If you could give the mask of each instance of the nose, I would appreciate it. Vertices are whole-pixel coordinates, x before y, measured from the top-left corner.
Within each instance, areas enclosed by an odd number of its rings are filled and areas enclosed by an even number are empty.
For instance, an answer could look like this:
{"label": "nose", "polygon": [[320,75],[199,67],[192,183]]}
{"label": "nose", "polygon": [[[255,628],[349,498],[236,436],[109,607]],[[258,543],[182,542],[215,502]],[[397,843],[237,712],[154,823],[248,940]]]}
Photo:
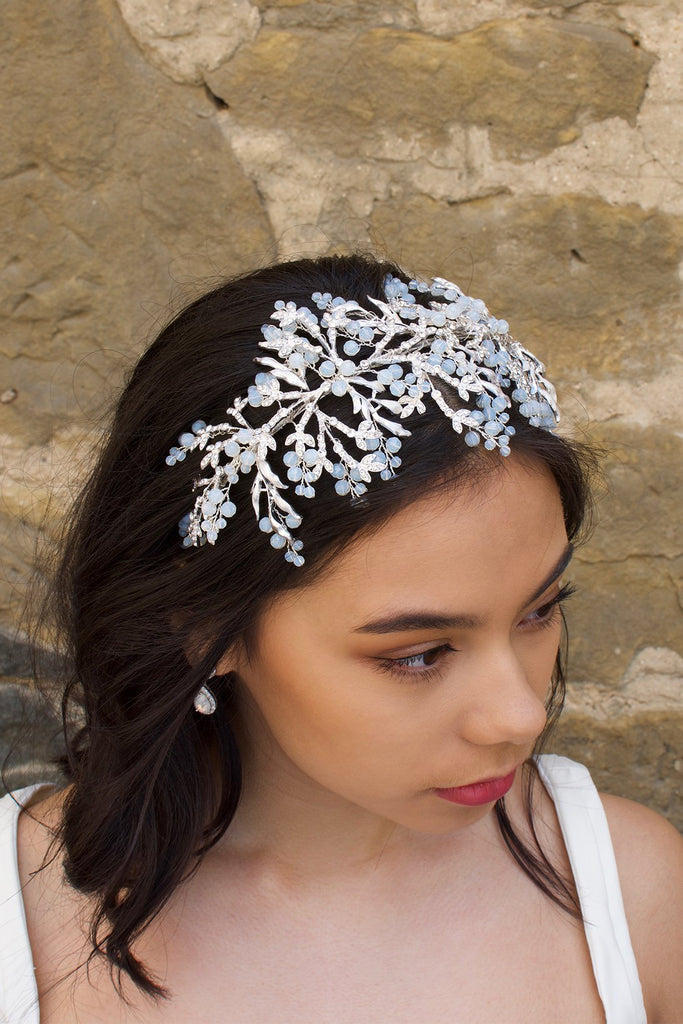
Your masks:
{"label": "nose", "polygon": [[459,719],[459,730],[462,739],[479,746],[506,744],[528,745],[534,741],[543,730],[547,717],[544,701],[530,682],[526,670],[516,657],[512,649],[497,652],[476,668],[468,678],[467,691],[467,700],[462,703]]}

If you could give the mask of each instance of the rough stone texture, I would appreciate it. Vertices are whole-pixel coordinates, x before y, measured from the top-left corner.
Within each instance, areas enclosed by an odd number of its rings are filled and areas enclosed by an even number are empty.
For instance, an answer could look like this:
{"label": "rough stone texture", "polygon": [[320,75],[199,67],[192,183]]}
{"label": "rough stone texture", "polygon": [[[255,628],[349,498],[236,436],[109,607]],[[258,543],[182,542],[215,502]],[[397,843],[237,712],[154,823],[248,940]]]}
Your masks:
{"label": "rough stone texture", "polygon": [[212,70],[231,57],[239,45],[254,39],[260,26],[259,8],[246,0],[230,0],[219,3],[205,3],[200,0],[177,0],[172,4],[150,4],[140,0],[118,0],[120,10],[134,38],[152,62],[178,82],[201,82],[204,72]]}
{"label": "rough stone texture", "polygon": [[[358,33],[357,26],[330,31],[322,61],[320,33],[311,29],[283,30],[264,29],[251,47],[243,47],[235,58],[207,76],[209,87],[229,105],[238,123],[271,131],[276,127],[328,147],[343,158],[359,152],[371,157],[378,132],[395,138],[399,147],[408,143],[430,148],[444,144],[451,126],[486,125],[495,155],[529,159],[578,138],[583,124],[616,116],[633,123],[640,105],[653,59],[623,34],[599,27],[522,18],[496,21],[446,40],[420,33],[379,27]],[[266,78],[258,73],[264,67],[270,69]]]}
{"label": "rough stone texture", "polygon": [[683,722],[683,658],[664,648],[644,647],[632,661],[617,690],[590,684],[572,689],[553,745],[563,753],[588,765],[603,790],[618,795],[627,794],[663,813],[683,832],[683,760],[680,739]]}
{"label": "rough stone texture", "polygon": [[[34,693],[20,688],[29,671],[24,649],[6,639],[23,626],[19,608],[39,539],[49,554],[127,366],[169,311],[211,279],[282,256],[375,246],[417,271],[446,273],[483,298],[552,365],[568,429],[606,447],[606,486],[595,536],[577,555],[574,574],[581,589],[569,607],[572,647],[569,708],[554,747],[590,763],[605,788],[648,801],[681,825],[680,786],[683,572],[680,526],[683,366],[680,342],[683,215],[683,11],[678,0],[601,0],[577,5],[573,0],[326,0],[231,0],[64,0],[57,10],[33,0],[1,7],[0,48],[5,69],[0,136],[0,474],[0,628],[1,742],[7,743],[7,722]],[[38,745],[51,751],[50,714]],[[30,777],[32,754],[25,742],[20,760]]]}

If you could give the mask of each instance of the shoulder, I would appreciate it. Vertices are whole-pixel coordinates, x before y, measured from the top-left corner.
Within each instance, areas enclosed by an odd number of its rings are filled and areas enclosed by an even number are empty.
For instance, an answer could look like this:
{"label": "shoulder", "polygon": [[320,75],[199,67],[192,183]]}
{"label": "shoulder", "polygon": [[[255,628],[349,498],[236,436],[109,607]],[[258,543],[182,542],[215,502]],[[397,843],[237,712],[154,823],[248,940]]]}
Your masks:
{"label": "shoulder", "polygon": [[683,1005],[683,839],[676,829],[657,813],[637,803],[611,795],[601,794],[611,834],[629,928],[650,1020],[667,1022],[677,1019]]}

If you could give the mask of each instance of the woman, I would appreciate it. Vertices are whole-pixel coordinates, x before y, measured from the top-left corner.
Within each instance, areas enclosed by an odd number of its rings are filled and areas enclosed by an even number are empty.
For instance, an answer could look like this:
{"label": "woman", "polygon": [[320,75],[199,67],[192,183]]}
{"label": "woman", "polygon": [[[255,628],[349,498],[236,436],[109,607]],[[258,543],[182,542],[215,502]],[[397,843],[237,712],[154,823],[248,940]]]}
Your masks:
{"label": "woman", "polygon": [[227,284],[193,303],[170,324],[141,359],[120,401],[110,434],[74,515],[53,600],[71,667],[64,708],[82,702],[86,724],[67,739],[70,786],[61,793],[23,792],[24,814],[6,797],[6,859],[18,858],[5,883],[6,947],[2,970],[6,1019],[36,1022],[399,1022],[670,1022],[681,1019],[681,838],[653,812],[611,796],[599,800],[585,769],[560,757],[531,758],[562,706],[561,603],[570,593],[564,577],[587,510],[590,454],[556,435],[555,394],[537,360],[509,338],[507,326],[447,281],[411,282],[397,267],[357,256],[282,264]]}

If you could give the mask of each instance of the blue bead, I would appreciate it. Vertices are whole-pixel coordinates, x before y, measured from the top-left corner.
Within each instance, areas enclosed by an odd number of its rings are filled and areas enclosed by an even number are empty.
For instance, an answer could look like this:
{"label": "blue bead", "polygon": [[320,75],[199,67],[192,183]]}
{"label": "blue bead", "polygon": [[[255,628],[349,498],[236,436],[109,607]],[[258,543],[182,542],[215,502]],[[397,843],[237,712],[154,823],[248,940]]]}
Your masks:
{"label": "blue bead", "polygon": [[304,461],[307,466],[313,466],[317,464],[320,458],[318,451],[315,449],[306,449],[304,453]]}
{"label": "blue bead", "polygon": [[361,475],[360,471],[357,467],[353,467],[350,471],[349,475],[351,480],[357,482],[361,480]]}
{"label": "blue bead", "polygon": [[383,469],[380,474],[381,479],[386,480],[390,480],[393,476],[393,472],[389,469]]}
{"label": "blue bead", "polygon": [[302,469],[298,466],[293,466],[287,471],[287,476],[290,481],[295,482],[300,481],[302,477]]}
{"label": "blue bead", "polygon": [[239,454],[240,450],[240,446],[234,440],[230,440],[224,444],[224,450],[227,455],[233,457]]}
{"label": "blue bead", "polygon": [[397,437],[389,437],[386,442],[386,449],[391,453],[395,453],[399,451],[402,446],[401,440]]}
{"label": "blue bead", "polygon": [[332,476],[337,479],[343,479],[345,476],[345,472],[344,467],[341,463],[337,463],[333,465],[332,472]]}
{"label": "blue bead", "polygon": [[332,393],[336,396],[339,397],[343,396],[348,391],[348,386],[346,382],[342,380],[335,380],[332,382],[331,389]]}
{"label": "blue bead", "polygon": [[192,425],[192,430],[195,434],[205,429],[207,424],[201,420],[196,420]]}
{"label": "blue bead", "polygon": [[340,365],[340,370],[343,375],[348,377],[354,375],[357,371],[357,365],[351,360],[343,360]]}
{"label": "blue bead", "polygon": [[359,351],[360,347],[356,341],[352,340],[347,340],[343,347],[344,353],[350,356],[356,355]]}
{"label": "blue bead", "polygon": [[328,360],[324,360],[318,367],[318,371],[321,376],[328,378],[334,375],[336,371],[335,365],[332,361]]}
{"label": "blue bead", "polygon": [[191,446],[195,439],[194,434],[188,432],[182,433],[179,438],[179,443],[183,446],[187,447]]}
{"label": "blue bead", "polygon": [[358,336],[361,341],[366,342],[372,342],[374,338],[374,330],[369,327],[362,327],[359,331]]}
{"label": "blue bead", "polygon": [[300,516],[295,513],[291,513],[286,516],[285,522],[287,526],[291,529],[297,528],[301,524],[302,520]]}
{"label": "blue bead", "polygon": [[378,381],[382,384],[387,385],[391,384],[394,378],[391,371],[388,367],[384,367],[386,368],[381,369],[377,375]]}
{"label": "blue bead", "polygon": [[285,538],[279,534],[275,533],[270,537],[270,543],[273,548],[278,549],[284,548],[287,542]]}
{"label": "blue bead", "polygon": [[403,369],[398,363],[392,363],[388,368],[391,372],[395,380],[397,380],[402,377],[403,373]]}
{"label": "blue bead", "polygon": [[285,453],[283,457],[283,461],[284,465],[290,467],[294,466],[298,464],[299,459],[297,455],[294,451],[289,450]]}
{"label": "blue bead", "polygon": [[221,514],[226,517],[229,518],[235,515],[237,510],[235,505],[232,501],[227,501],[221,505]]}
{"label": "blue bead", "polygon": [[258,526],[261,531],[267,533],[271,533],[273,530],[273,525],[269,517],[264,517],[259,520]]}
{"label": "blue bead", "polygon": [[492,451],[497,447],[496,442],[493,438],[487,438],[484,442],[484,447],[488,450]]}
{"label": "blue bead", "polygon": [[342,479],[344,480],[338,480],[335,484],[335,491],[340,495],[345,495],[349,493],[350,489],[350,484],[348,480]]}
{"label": "blue bead", "polygon": [[379,438],[373,437],[369,437],[365,439],[365,449],[369,451],[373,451],[380,447],[380,442]]}
{"label": "blue bead", "polygon": [[455,362],[451,358],[447,358],[443,360],[441,365],[444,372],[448,374],[452,374],[455,372],[456,366]]}
{"label": "blue bead", "polygon": [[237,433],[236,440],[241,444],[245,444],[250,443],[253,437],[253,431],[247,428],[240,428]]}
{"label": "blue bead", "polygon": [[470,431],[465,434],[464,440],[466,444],[470,447],[475,447],[480,443],[480,438],[478,434],[474,431]]}

